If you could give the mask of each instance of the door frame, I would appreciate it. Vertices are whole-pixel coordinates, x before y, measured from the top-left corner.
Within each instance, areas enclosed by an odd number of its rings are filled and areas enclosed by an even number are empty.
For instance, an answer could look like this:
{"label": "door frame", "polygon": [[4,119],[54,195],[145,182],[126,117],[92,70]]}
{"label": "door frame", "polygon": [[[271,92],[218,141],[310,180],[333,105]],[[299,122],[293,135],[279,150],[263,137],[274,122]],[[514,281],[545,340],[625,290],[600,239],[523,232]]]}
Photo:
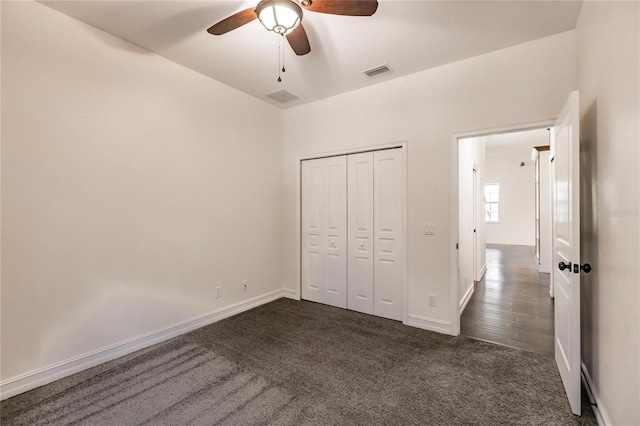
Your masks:
{"label": "door frame", "polygon": [[553,117],[545,120],[468,131],[452,133],[451,136],[452,147],[451,166],[451,204],[450,208],[452,221],[450,228],[450,275],[451,279],[450,286],[450,308],[452,313],[451,322],[451,334],[457,337],[460,333],[460,318],[459,299],[460,295],[458,290],[459,280],[459,251],[457,247],[459,239],[459,141],[461,139],[486,136],[505,133],[509,133],[553,127],[557,118]]}
{"label": "door frame", "polygon": [[360,153],[398,148],[401,149],[401,156],[402,162],[404,183],[402,191],[402,211],[403,223],[402,230],[404,255],[402,263],[403,285],[403,324],[407,324],[408,320],[408,276],[407,272],[408,244],[408,235],[407,231],[408,217],[408,141],[400,141],[400,142],[352,148],[341,150],[324,152],[298,157],[296,159],[296,239],[296,253],[297,257],[296,270],[297,282],[295,300],[301,300],[302,272],[302,253],[301,246],[302,240],[301,205],[302,201],[301,186],[301,162],[307,160]]}
{"label": "door frame", "polygon": [[[479,178],[479,173],[480,167],[474,160],[472,168],[472,183],[473,187],[472,189],[473,207],[472,205],[473,213],[473,221],[472,225],[474,230],[473,241],[473,285],[475,286],[476,282],[480,281],[481,277],[477,272],[478,266],[477,262],[478,258],[478,218],[480,211],[478,206],[480,197]],[[484,197],[482,197],[483,201]]]}

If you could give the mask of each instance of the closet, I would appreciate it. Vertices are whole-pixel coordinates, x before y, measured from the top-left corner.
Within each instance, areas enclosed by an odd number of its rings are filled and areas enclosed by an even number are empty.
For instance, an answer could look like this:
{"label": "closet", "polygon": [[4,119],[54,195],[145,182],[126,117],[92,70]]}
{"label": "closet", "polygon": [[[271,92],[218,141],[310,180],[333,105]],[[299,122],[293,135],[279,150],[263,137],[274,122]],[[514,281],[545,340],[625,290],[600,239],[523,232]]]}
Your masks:
{"label": "closet", "polygon": [[405,175],[401,148],[390,149],[301,161],[301,295],[303,299],[397,320],[403,320],[403,252],[404,246],[403,223],[404,219],[403,202]]}

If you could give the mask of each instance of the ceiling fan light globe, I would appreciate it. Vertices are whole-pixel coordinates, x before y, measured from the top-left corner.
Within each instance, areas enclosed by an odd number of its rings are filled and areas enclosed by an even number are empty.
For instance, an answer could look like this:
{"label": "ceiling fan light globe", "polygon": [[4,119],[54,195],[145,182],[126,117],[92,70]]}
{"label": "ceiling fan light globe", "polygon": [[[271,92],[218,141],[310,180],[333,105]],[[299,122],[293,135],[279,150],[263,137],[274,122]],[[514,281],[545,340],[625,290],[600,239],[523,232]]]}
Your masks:
{"label": "ceiling fan light globe", "polygon": [[263,26],[268,30],[280,35],[287,35],[299,25],[302,19],[302,10],[298,4],[290,0],[263,0],[256,6],[256,13]]}

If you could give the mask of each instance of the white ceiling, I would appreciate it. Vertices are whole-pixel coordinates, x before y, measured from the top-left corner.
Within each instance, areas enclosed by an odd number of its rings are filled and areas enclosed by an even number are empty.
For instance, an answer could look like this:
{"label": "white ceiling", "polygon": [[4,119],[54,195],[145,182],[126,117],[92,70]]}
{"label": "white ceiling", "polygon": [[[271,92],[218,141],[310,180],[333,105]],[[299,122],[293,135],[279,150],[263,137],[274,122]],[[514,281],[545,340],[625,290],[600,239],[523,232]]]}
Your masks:
{"label": "white ceiling", "polygon": [[[429,1],[381,0],[377,12],[371,17],[348,17],[305,12],[303,21],[312,49],[310,54],[298,58],[286,44],[285,57],[286,70],[282,83],[277,83],[279,37],[266,31],[257,20],[224,35],[214,37],[205,30],[218,21],[236,12],[255,5],[258,1],[80,1],[44,1],[43,4],[256,97],[281,107],[289,107],[335,95],[394,78],[573,29],[582,3],[578,1]],[[283,88],[301,98],[283,105],[264,96]],[[386,62],[393,72],[370,78],[361,72]]]}

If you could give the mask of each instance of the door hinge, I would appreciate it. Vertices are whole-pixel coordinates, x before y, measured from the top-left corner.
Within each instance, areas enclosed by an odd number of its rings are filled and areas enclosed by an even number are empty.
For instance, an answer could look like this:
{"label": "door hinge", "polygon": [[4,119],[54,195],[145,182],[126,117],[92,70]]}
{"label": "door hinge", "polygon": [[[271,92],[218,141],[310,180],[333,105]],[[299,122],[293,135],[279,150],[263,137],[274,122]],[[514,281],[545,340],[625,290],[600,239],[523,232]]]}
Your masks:
{"label": "door hinge", "polygon": [[459,249],[459,245],[460,244],[456,243],[456,249]]}

